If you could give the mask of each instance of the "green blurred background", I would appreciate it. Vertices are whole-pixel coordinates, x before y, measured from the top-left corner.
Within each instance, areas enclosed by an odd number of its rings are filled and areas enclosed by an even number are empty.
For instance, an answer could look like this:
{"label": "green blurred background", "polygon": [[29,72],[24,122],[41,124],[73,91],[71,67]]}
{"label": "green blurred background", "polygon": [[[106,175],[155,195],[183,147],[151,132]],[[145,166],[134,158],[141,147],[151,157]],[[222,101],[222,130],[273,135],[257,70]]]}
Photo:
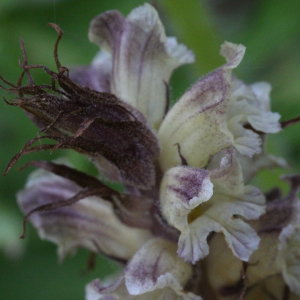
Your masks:
{"label": "green blurred background", "polygon": [[[195,51],[197,62],[193,65],[185,66],[176,71],[171,81],[172,87],[172,99],[175,100],[199,77],[219,66],[224,62],[219,55],[219,47],[224,40],[243,44],[247,47],[246,56],[235,72],[238,77],[249,83],[263,80],[272,83],[272,109],[279,112],[284,120],[300,115],[300,2],[293,0],[280,1],[270,0],[212,0],[208,1],[182,0],[159,0],[151,2],[156,6],[165,25],[167,34],[177,36],[179,40]],[[68,257],[62,265],[57,263],[56,247],[48,242],[41,242],[33,228],[29,224],[27,238],[23,241],[18,238],[21,233],[22,216],[18,209],[15,199],[15,193],[22,188],[31,169],[26,169],[20,172],[16,168],[33,159],[53,159],[66,154],[79,169],[90,170],[91,166],[87,160],[74,153],[60,150],[52,154],[40,153],[23,157],[16,167],[5,177],[0,177],[0,300],[22,300],[31,299],[54,300],[75,300],[84,299],[84,285],[91,280],[111,272],[117,267],[112,263],[98,256],[96,269],[84,277],[81,273],[86,267],[88,252],[80,249],[75,257]],[[39,63],[55,70],[53,51],[56,35],[53,29],[46,26],[47,22],[56,22],[64,31],[64,36],[59,48],[59,57],[63,65],[88,64],[99,49],[88,41],[87,34],[89,23],[94,16],[110,9],[118,9],[125,14],[145,1],[133,0],[129,1],[119,0],[102,1],[86,0],[0,0],[0,74],[15,84],[21,72],[17,62],[21,54],[18,37],[22,37],[25,42],[30,63]],[[36,136],[36,129],[25,116],[22,111],[6,105],[0,100],[0,171],[3,172],[9,159],[20,150],[27,140]],[[291,166],[290,170],[263,171],[253,182],[265,191],[275,185],[279,185],[287,192],[287,186],[279,180],[279,174],[300,172],[300,125],[296,125],[269,139],[268,148],[271,153],[285,157]],[[50,83],[49,77],[42,70],[34,70],[33,74],[38,83]]]}

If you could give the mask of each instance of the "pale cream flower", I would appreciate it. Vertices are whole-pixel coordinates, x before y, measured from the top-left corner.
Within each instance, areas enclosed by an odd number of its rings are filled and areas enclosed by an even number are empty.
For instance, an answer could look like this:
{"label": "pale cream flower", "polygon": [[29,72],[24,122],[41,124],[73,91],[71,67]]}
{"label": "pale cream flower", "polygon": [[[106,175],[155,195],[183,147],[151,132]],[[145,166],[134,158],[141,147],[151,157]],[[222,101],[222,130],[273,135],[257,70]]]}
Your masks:
{"label": "pale cream flower", "polygon": [[[259,243],[259,239],[256,233],[243,219],[256,219],[265,212],[265,200],[263,195],[255,186],[244,186],[240,165],[234,154],[234,150],[228,150],[225,156],[221,160],[219,168],[210,171],[187,167],[175,167],[170,169],[165,175],[162,183],[161,192],[162,209],[167,220],[181,232],[178,245],[178,252],[179,256],[190,262],[194,263],[198,260],[204,258],[209,252],[207,240],[209,233],[214,232],[222,232],[229,246],[235,255],[241,259],[247,261],[252,252],[257,249]],[[209,167],[215,166],[216,162],[212,160]],[[214,160],[218,161],[217,156]]]}
{"label": "pale cream flower", "polygon": [[183,291],[183,287],[192,276],[192,270],[191,266],[178,257],[176,253],[176,246],[172,243],[165,240],[156,238],[148,241],[133,257],[127,266],[122,276],[109,286],[105,287],[101,284],[100,280],[96,280],[89,284],[86,290],[87,300],[98,300],[102,299],[121,300],[161,300],[165,299],[172,300],[201,300],[202,298],[191,293]]}

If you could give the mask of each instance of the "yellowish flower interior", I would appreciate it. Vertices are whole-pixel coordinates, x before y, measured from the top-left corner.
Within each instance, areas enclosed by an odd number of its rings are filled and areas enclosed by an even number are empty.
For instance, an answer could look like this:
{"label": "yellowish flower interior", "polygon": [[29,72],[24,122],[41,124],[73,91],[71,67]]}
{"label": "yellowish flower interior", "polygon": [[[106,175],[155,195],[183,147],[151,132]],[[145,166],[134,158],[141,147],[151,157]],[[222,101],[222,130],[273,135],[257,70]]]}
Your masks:
{"label": "yellowish flower interior", "polygon": [[212,204],[208,202],[210,201],[203,203],[199,205],[190,212],[188,216],[188,222],[189,224],[193,222],[196,219],[205,213],[212,205]]}

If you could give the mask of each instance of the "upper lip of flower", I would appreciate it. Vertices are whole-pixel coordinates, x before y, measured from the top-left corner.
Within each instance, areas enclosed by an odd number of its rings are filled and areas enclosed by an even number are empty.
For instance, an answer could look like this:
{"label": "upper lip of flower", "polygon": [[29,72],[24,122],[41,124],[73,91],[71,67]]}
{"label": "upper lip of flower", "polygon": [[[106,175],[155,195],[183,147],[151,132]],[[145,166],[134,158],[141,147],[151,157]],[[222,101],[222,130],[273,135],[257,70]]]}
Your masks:
{"label": "upper lip of flower", "polygon": [[98,16],[93,19],[89,31],[89,36],[90,40],[112,55],[111,84],[111,92],[124,101],[130,104],[141,111],[146,117],[150,125],[157,130],[164,116],[168,102],[168,84],[172,71],[183,64],[194,62],[194,54],[182,44],[178,44],[176,38],[172,37],[166,37],[163,26],[155,9],[150,4],[145,4],[133,10],[126,18],[118,11],[109,11]]}

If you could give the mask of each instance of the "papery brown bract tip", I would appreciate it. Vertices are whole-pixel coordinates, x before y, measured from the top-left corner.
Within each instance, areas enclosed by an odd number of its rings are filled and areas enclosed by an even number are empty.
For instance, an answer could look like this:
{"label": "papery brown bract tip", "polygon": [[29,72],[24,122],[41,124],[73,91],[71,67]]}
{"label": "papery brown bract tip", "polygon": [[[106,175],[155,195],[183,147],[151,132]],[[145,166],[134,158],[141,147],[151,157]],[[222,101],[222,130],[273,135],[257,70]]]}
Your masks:
{"label": "papery brown bract tip", "polygon": [[58,25],[54,23],[51,22],[47,23],[47,26],[54,28],[57,32],[59,34],[63,34],[63,30],[61,29],[59,25]]}
{"label": "papery brown bract tip", "polygon": [[48,23],[47,26],[49,26],[55,29],[58,34],[58,36],[55,44],[54,55],[55,60],[56,64],[57,67],[59,72],[63,71],[65,70],[61,70],[62,67],[60,61],[59,63],[58,55],[57,50],[58,52],[58,45],[63,35],[63,31],[60,27],[60,26],[54,23]]}
{"label": "papery brown bract tip", "polygon": [[291,126],[300,122],[300,116],[297,117],[286,121],[284,121],[280,122],[282,129],[286,128],[287,127]]}
{"label": "papery brown bract tip", "polygon": [[28,163],[23,167],[32,166],[42,169],[64,178],[72,181],[83,188],[90,187],[102,189],[102,197],[108,198],[113,195],[117,195],[119,193],[105,185],[95,177],[62,164],[57,164],[52,162],[44,161],[32,161]]}
{"label": "papery brown bract tip", "polygon": [[48,136],[44,136],[42,137],[34,138],[28,141],[24,146],[20,152],[18,153],[11,159],[6,168],[3,175],[5,176],[10,170],[19,160],[23,155],[31,153],[38,152],[36,151],[48,150],[52,149],[55,145],[48,145],[50,144],[40,145],[35,147],[31,147],[35,142],[41,140],[39,139],[52,138]]}
{"label": "papery brown bract tip", "polygon": [[[27,111],[32,121],[41,128],[41,132],[45,132],[49,138],[56,141],[56,145],[30,148],[34,142],[42,138],[31,139],[24,147],[21,152],[13,158],[6,169],[5,174],[19,160],[22,155],[35,151],[49,149],[53,151],[59,148],[72,149],[86,155],[90,156],[99,167],[100,172],[106,169],[111,168],[106,175],[111,180],[120,181],[125,184],[132,185],[142,189],[149,189],[155,182],[155,172],[153,162],[158,155],[159,149],[156,135],[147,124],[145,118],[141,113],[112,94],[93,90],[79,85],[72,81],[68,76],[68,70],[60,64],[57,51],[59,42],[63,34],[59,26],[53,23],[48,24],[58,32],[58,37],[55,44],[54,57],[59,72],[52,71],[43,65],[28,65],[24,44],[21,40],[21,46],[25,62],[20,64],[24,71],[20,77],[17,86],[3,81],[12,87],[8,91],[19,92],[18,105]],[[34,68],[41,68],[52,77],[52,85],[35,85],[29,71]],[[28,75],[29,85],[20,86],[24,73]],[[55,87],[56,81],[61,89]],[[104,168],[100,167],[105,159]]]}
{"label": "papery brown bract tip", "polygon": [[69,199],[57,201],[58,202],[49,203],[39,206],[33,209],[26,214],[23,221],[23,230],[22,234],[19,238],[24,239],[26,236],[26,225],[28,220],[33,213],[40,212],[44,212],[53,210],[58,209],[62,207],[69,206],[79,201],[80,200],[90,196],[101,196],[102,192],[101,189],[97,188],[93,188],[87,187],[79,192]]}

